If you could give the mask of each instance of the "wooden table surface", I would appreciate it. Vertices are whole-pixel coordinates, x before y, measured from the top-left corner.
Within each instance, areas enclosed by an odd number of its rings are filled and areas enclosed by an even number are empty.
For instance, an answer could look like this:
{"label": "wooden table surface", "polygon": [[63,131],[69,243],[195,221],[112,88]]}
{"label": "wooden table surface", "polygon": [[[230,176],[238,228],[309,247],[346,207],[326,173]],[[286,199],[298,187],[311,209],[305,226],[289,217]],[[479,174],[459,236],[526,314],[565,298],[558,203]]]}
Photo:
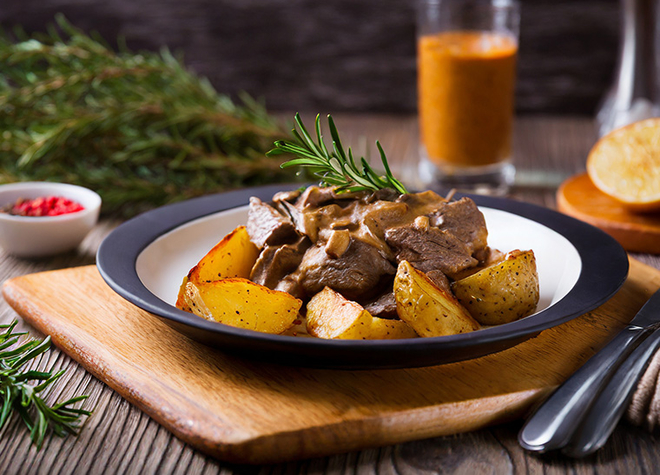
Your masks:
{"label": "wooden table surface", "polygon": [[[329,474],[461,473],[468,474],[543,473],[562,474],[655,473],[660,465],[660,441],[644,430],[621,423],[606,446],[590,458],[578,461],[557,455],[536,456],[526,453],[519,446],[516,439],[521,421],[476,432],[449,437],[441,437],[324,458],[294,462],[273,466],[232,466],[212,459],[187,446],[84,370],[67,356],[54,348],[40,365],[68,369],[50,396],[58,400],[77,394],[90,394],[86,407],[94,410],[78,437],[61,438],[48,436],[40,452],[31,445],[28,432],[18,418],[12,418],[0,432],[0,472],[26,474],[113,473],[180,473],[229,474],[233,473],[290,474],[298,473]],[[513,198],[553,207],[556,188],[561,180],[584,169],[586,155],[596,139],[591,119],[568,117],[523,117],[517,120],[515,138],[515,160],[521,183],[510,193]],[[416,181],[415,164],[417,134],[415,117],[405,116],[339,116],[334,116],[346,142],[359,151],[370,150],[375,139],[381,141],[398,175],[411,184]],[[93,264],[95,252],[102,239],[118,222],[101,221],[76,252],[41,260],[21,260],[0,253],[0,278],[5,279],[34,272]],[[17,316],[3,300],[0,304],[0,322],[9,322]],[[635,258],[660,269],[660,256],[635,254]],[[19,328],[30,329],[21,322]]]}

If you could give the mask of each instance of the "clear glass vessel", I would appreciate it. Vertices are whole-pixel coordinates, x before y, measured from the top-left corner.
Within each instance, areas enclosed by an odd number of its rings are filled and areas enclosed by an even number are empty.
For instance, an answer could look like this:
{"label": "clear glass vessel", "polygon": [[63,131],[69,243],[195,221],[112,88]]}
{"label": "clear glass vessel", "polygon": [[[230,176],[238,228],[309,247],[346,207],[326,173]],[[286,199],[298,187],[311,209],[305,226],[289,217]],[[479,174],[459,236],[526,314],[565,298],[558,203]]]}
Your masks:
{"label": "clear glass vessel", "polygon": [[603,101],[597,113],[596,120],[599,137],[613,130],[636,121],[660,116],[660,99],[658,79],[658,51],[660,11],[658,0],[621,0],[622,17],[619,55],[613,84]]}
{"label": "clear glass vessel", "polygon": [[418,24],[418,103],[420,134],[420,176],[425,185],[479,192],[504,192],[513,182],[515,171],[512,161],[512,136],[519,27],[519,4],[512,0],[420,0]]}

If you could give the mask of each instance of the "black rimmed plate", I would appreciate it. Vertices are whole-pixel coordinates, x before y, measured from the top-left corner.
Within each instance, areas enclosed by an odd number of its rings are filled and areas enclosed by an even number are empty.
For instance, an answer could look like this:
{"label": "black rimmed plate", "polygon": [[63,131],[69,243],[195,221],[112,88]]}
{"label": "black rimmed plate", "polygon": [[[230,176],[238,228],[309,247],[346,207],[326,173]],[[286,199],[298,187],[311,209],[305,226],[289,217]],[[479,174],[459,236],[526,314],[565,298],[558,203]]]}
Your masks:
{"label": "black rimmed plate", "polygon": [[516,249],[533,249],[537,259],[541,297],[536,314],[511,323],[464,334],[441,337],[398,340],[327,340],[266,334],[232,327],[208,321],[177,309],[174,305],[182,278],[221,238],[247,219],[247,203],[251,195],[268,201],[283,186],[275,185],[207,196],[155,209],[126,222],[111,233],[100,246],[97,256],[97,265],[105,281],[121,296],[141,308],[163,318],[166,323],[191,338],[226,352],[269,362],[291,365],[342,369],[393,368],[426,366],[460,361],[500,351],[515,345],[547,329],[565,322],[595,308],[610,298],[624,283],[628,270],[628,256],[618,243],[601,231],[589,225],[546,208],[501,198],[472,196],[486,217],[490,246],[505,251]]}

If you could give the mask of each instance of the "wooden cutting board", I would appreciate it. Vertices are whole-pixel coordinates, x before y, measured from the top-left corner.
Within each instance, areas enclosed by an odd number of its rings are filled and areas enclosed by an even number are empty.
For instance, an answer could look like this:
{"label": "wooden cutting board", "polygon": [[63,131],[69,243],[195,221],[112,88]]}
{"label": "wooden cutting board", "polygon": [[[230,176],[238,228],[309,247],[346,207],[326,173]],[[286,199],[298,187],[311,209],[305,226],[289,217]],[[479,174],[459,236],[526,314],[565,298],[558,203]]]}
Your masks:
{"label": "wooden cutting board", "polygon": [[474,360],[442,366],[403,370],[341,371],[292,368],[242,360],[206,347],[178,334],[158,318],[131,305],[113,292],[92,266],[27,275],[4,282],[4,298],[27,322],[51,337],[54,343],[90,371],[181,439],[211,456],[238,463],[266,463],[325,455],[478,429],[525,415],[529,408],[581,365],[627,323],[660,284],[660,272],[633,260],[628,280],[616,296],[596,310],[505,351]]}
{"label": "wooden cutting board", "polygon": [[584,173],[570,178],[564,182],[557,192],[557,206],[559,211],[596,226],[611,235],[628,251],[660,254],[660,212],[643,214],[632,213],[617,201],[600,191],[592,182],[588,175]]}

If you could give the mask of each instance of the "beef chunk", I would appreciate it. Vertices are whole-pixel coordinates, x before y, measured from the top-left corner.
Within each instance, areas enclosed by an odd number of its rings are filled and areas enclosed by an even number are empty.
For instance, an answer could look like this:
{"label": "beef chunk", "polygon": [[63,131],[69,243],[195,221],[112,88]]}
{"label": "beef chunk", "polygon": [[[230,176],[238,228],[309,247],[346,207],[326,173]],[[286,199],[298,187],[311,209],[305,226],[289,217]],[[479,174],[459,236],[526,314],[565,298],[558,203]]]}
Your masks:
{"label": "beef chunk", "polygon": [[430,216],[430,225],[450,233],[466,244],[471,255],[483,249],[487,246],[487,238],[488,234],[484,217],[477,207],[473,200],[465,197],[457,201],[448,203],[443,206]]}
{"label": "beef chunk", "polygon": [[317,210],[311,211],[304,211],[286,201],[279,201],[276,206],[282,213],[290,218],[294,225],[297,232],[303,235],[307,235],[313,242],[316,242],[318,233],[318,224],[319,214]]}
{"label": "beef chunk", "polygon": [[389,292],[382,295],[375,300],[365,305],[364,307],[371,315],[383,318],[392,319],[399,318],[396,309],[396,301],[393,292]]}
{"label": "beef chunk", "polygon": [[340,293],[350,300],[365,296],[375,291],[383,276],[395,274],[395,269],[390,262],[381,255],[377,249],[359,240],[352,240],[347,250],[338,258],[331,257],[325,250],[325,246],[319,245],[312,247],[307,251],[299,268],[301,276],[300,282],[307,295],[314,295],[327,286]]}
{"label": "beef chunk", "polygon": [[425,211],[429,211],[438,209],[446,204],[447,200],[431,190],[429,190],[419,193],[410,193],[401,195],[397,200],[398,201],[406,204],[418,214],[425,214]]}
{"label": "beef chunk", "polygon": [[274,208],[255,197],[251,197],[248,214],[247,230],[251,240],[257,247],[262,248],[266,245],[277,245],[294,242],[299,237],[289,216],[283,215]]}
{"label": "beef chunk", "polygon": [[474,257],[479,260],[480,265],[485,266],[483,267],[494,265],[506,259],[506,254],[497,249],[495,249],[488,247],[486,247],[480,251],[473,256]]}
{"label": "beef chunk", "polygon": [[301,194],[301,190],[299,188],[298,190],[277,192],[273,197],[273,202],[277,203],[282,202],[292,202],[298,198]]}
{"label": "beef chunk", "polygon": [[316,208],[326,204],[332,203],[338,197],[333,187],[315,187],[310,187],[305,190],[298,199],[295,204],[297,208],[301,210],[310,207]]}
{"label": "beef chunk", "polygon": [[286,292],[292,295],[297,298],[302,300],[306,298],[306,296],[299,279],[299,272],[295,272],[286,276],[275,286],[274,290]]}
{"label": "beef chunk", "polygon": [[448,292],[452,292],[451,291],[450,283],[447,277],[442,271],[438,270],[431,270],[433,271],[426,272],[426,276],[439,288]]}
{"label": "beef chunk", "polygon": [[329,204],[336,203],[345,205],[350,203],[355,199],[359,199],[368,195],[366,192],[347,192],[337,193],[336,188],[334,187],[321,187],[313,186],[306,189],[299,197],[295,204],[296,207],[302,210],[310,207],[315,208],[324,206]]}
{"label": "beef chunk", "polygon": [[462,270],[477,265],[478,261],[471,257],[472,253],[464,242],[448,232],[432,227],[427,229],[418,227],[413,224],[389,229],[385,235],[386,242],[396,251],[397,263],[405,259],[421,272],[428,272],[434,270],[439,270],[450,277]]}
{"label": "beef chunk", "polygon": [[249,279],[258,284],[263,285],[274,290],[283,278],[289,274],[295,271],[300,264],[306,251],[312,243],[305,237],[301,237],[295,244],[285,244],[277,246],[268,246],[264,248],[252,269]]}
{"label": "beef chunk", "polygon": [[372,193],[365,198],[368,203],[372,203],[378,201],[394,201],[398,199],[402,194],[391,188],[383,188]]}

